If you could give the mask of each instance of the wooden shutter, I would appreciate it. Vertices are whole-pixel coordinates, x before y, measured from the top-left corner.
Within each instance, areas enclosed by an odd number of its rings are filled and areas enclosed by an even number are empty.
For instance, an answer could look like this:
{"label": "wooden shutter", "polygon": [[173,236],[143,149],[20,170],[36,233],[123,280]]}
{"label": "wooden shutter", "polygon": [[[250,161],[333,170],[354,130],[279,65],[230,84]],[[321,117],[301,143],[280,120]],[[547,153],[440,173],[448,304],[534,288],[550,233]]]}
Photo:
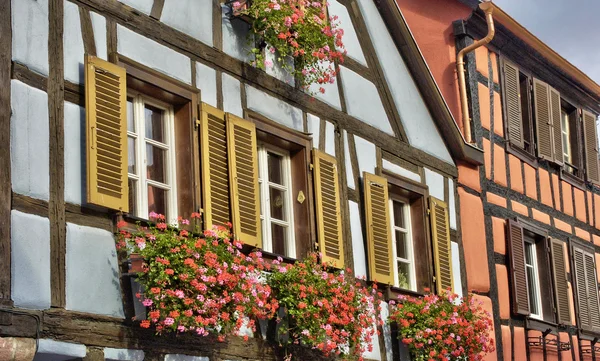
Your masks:
{"label": "wooden shutter", "polygon": [[549,91],[550,109],[553,137],[553,142],[554,160],[557,164],[562,165],[564,161],[563,148],[562,137],[561,114],[561,100],[560,93],[552,87],[549,87]]}
{"label": "wooden shutter", "polygon": [[513,311],[515,314],[528,315],[530,314],[528,289],[527,283],[525,263],[524,235],[522,226],[515,221],[511,220],[508,220],[508,243],[510,254],[511,278],[513,306]]}
{"label": "wooden shutter", "polygon": [[565,259],[566,259],[563,244],[560,240],[550,239],[550,246],[552,261],[552,272],[554,285],[555,297],[556,311],[558,318],[558,324],[571,325],[569,293]]}
{"label": "wooden shutter", "polygon": [[554,161],[553,143],[552,122],[550,103],[549,85],[535,78],[533,79],[534,97],[534,106],[537,134],[537,144],[538,156],[545,159]]}
{"label": "wooden shutter", "polygon": [[577,301],[578,307],[579,325],[582,329],[593,332],[600,332],[600,310],[594,254],[579,248],[573,247],[573,260]]}
{"label": "wooden shutter", "polygon": [[507,131],[509,141],[513,144],[521,148],[524,148],[524,141],[522,121],[522,114],[520,94],[519,70],[515,65],[505,62],[504,65],[504,98],[506,110]]}
{"label": "wooden shutter", "polygon": [[253,122],[240,118],[228,113],[226,117],[227,123],[227,133],[229,168],[230,189],[232,194],[231,205],[234,235],[244,243],[261,248],[262,246],[259,191],[256,129]]}
{"label": "wooden shutter", "polygon": [[231,221],[229,203],[230,196],[229,183],[229,175],[227,149],[227,130],[225,116],[224,112],[205,103],[201,103],[201,110],[200,131],[202,174],[202,181],[204,220],[204,228],[209,228],[213,225],[223,225]]}
{"label": "wooden shutter", "polygon": [[319,248],[323,262],[331,263],[336,267],[341,269],[344,265],[343,240],[341,219],[340,192],[337,162],[335,158],[314,148],[313,155],[314,178]]}
{"label": "wooden shutter", "polygon": [[583,111],[583,123],[585,143],[586,167],[586,172],[588,181],[596,183],[600,183],[600,175],[598,163],[598,146],[596,124],[596,116],[587,111]]}
{"label": "wooden shutter", "polygon": [[367,232],[368,256],[369,263],[370,279],[383,283],[394,285],[394,258],[391,237],[391,231],[389,211],[388,184],[385,178],[365,172],[363,173],[364,188],[365,212]]}
{"label": "wooden shutter", "polygon": [[434,253],[436,285],[438,294],[443,294],[447,289],[454,290],[452,265],[451,242],[450,238],[448,206],[446,203],[433,197],[430,197],[430,218]]}
{"label": "wooden shutter", "polygon": [[128,212],[128,201],[129,197],[127,167],[128,152],[127,141],[127,110],[126,69],[92,56],[85,56],[85,63],[86,129],[87,167],[87,202],[93,204],[121,211]]}
{"label": "wooden shutter", "polygon": [[595,258],[594,254],[585,252],[584,254],[586,278],[589,308],[589,319],[592,332],[600,332],[600,310],[598,288],[598,284],[595,263]]}

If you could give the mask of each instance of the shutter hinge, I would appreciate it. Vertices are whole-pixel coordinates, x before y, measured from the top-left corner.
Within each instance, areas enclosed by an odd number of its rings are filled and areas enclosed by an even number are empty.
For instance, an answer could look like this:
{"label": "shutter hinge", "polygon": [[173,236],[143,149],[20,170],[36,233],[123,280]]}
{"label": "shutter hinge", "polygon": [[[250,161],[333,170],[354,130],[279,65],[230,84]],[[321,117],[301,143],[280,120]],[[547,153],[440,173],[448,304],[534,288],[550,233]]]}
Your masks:
{"label": "shutter hinge", "polygon": [[427,214],[430,215],[431,214],[431,210],[429,207],[427,210]]}
{"label": "shutter hinge", "polygon": [[314,164],[312,163],[310,163],[309,166],[310,171],[312,171],[314,168]]}
{"label": "shutter hinge", "polygon": [[199,121],[201,120],[197,119],[194,122],[194,129],[197,130],[198,130],[199,127],[201,122]]}

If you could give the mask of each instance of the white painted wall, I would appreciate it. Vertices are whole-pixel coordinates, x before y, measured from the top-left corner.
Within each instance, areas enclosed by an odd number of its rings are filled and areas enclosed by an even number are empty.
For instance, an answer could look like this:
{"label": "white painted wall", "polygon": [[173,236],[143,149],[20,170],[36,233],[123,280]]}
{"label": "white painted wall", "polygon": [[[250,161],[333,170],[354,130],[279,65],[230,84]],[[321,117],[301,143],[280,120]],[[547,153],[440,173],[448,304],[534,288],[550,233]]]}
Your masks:
{"label": "white painted wall", "polygon": [[398,175],[412,180],[421,183],[422,181],[421,177],[419,174],[404,168],[385,159],[382,160],[382,165],[384,169],[392,172]]}
{"label": "white painted wall", "polygon": [[349,216],[351,221],[350,224],[351,229],[350,230],[352,240],[352,244],[354,268],[354,273],[356,277],[367,277],[367,262],[364,241],[361,223],[361,215],[358,203],[350,200],[349,203]]}
{"label": "white painted wall", "polygon": [[[307,92],[317,99],[322,101],[327,104],[339,110],[342,110],[337,79],[336,77],[336,83],[330,83],[320,84],[316,83],[311,85]],[[322,61],[321,67],[326,68],[333,65],[327,61]],[[324,94],[319,90],[322,88],[324,89]]]}
{"label": "white painted wall", "polygon": [[329,0],[329,10],[330,16],[337,16],[340,23],[340,27],[344,30],[343,42],[347,52],[347,56],[360,63],[365,66],[368,66],[355,30],[351,20],[350,16],[346,7],[335,0]]}
{"label": "white painted wall", "polygon": [[222,77],[223,107],[224,111],[234,114],[240,117],[243,117],[243,112],[241,100],[241,85],[239,81],[235,78],[223,72]]}
{"label": "white painted wall", "polygon": [[82,358],[86,356],[87,350],[85,345],[58,341],[50,339],[40,339],[38,342],[38,348],[33,361],[64,361],[71,360],[75,358]]}
{"label": "white painted wall", "polygon": [[120,1],[120,2],[132,7],[132,8],[136,9],[145,14],[149,15],[151,11],[154,1],[155,0],[117,0]]}
{"label": "white painted wall", "polygon": [[142,350],[122,349],[108,348],[104,348],[104,357],[106,361],[144,361],[144,353]]}
{"label": "white painted wall", "polygon": [[209,358],[207,357],[192,356],[179,354],[169,354],[165,355],[164,361],[209,361]]}
{"label": "white painted wall", "polygon": [[85,109],[73,103],[65,102],[64,105],[64,155],[65,159],[64,170],[65,183],[64,190],[66,203],[83,204],[86,198],[86,146]]}
{"label": "white painted wall", "polygon": [[16,80],[11,80],[11,120],[10,147],[12,188],[14,192],[43,200],[49,200],[49,132],[48,99],[46,93]]}
{"label": "white painted wall", "polygon": [[249,62],[255,58],[251,52],[253,41],[249,40],[248,36],[249,30],[249,25],[239,19],[231,18],[230,13],[231,11],[229,7],[222,5],[222,27],[223,47],[223,51],[227,54],[242,61],[250,63]]}
{"label": "white painted wall", "polygon": [[302,111],[298,108],[294,107],[283,101],[269,95],[253,87],[246,85],[247,108],[257,112],[274,121],[291,128],[301,131],[303,130],[303,124]]}
{"label": "white painted wall", "polygon": [[[265,67],[266,73],[292,86],[296,85],[295,84],[295,80],[291,72],[285,69],[281,63],[277,59],[281,56],[276,52],[271,52],[272,47],[268,45],[265,51],[265,60],[270,61],[273,65]],[[285,61],[286,67],[293,69],[294,67],[294,62],[292,57],[288,56]]]}
{"label": "white painted wall", "polygon": [[216,76],[217,78],[216,70],[196,61],[196,87],[201,90],[201,101],[211,105],[217,108],[217,97]]}
{"label": "white painted wall", "polygon": [[451,179],[449,179],[449,220],[450,228],[456,230],[457,228],[457,210],[455,196],[454,181]]}
{"label": "white painted wall", "polygon": [[15,210],[11,210],[11,275],[12,299],[16,307],[30,309],[50,309],[51,301],[50,276],[50,228],[48,219]]}
{"label": "white painted wall", "polygon": [[213,45],[213,36],[212,31],[213,27],[212,14],[212,8],[213,4],[212,0],[166,0],[161,15],[161,21],[166,24],[211,46]]}
{"label": "white painted wall", "polygon": [[307,115],[307,128],[308,126],[307,132],[311,134],[312,134],[313,143],[313,147],[318,148],[319,148],[320,126],[320,118],[309,113]]}
{"label": "white painted wall", "polygon": [[113,236],[109,231],[67,223],[66,246],[66,309],[71,310],[124,318],[123,308],[119,278],[119,271],[115,243]]}
{"label": "white painted wall", "polygon": [[335,127],[333,123],[326,121],[325,134],[325,152],[335,157],[336,156],[335,151]]}
{"label": "white painted wall", "polygon": [[12,30],[13,34],[12,43],[12,59],[27,66],[32,70],[47,76],[49,72],[48,55],[48,34],[49,30],[48,13],[48,0],[11,0]]}
{"label": "white painted wall", "polygon": [[362,177],[364,172],[375,174],[375,170],[377,166],[376,146],[373,143],[355,135],[354,138],[356,149],[358,164],[360,173],[358,177]]}
{"label": "white painted wall", "polygon": [[347,184],[349,188],[354,189],[356,188],[355,183],[353,171],[351,161],[350,150],[350,146],[348,140],[348,134],[346,130],[343,130],[344,144],[345,165],[346,173]]}
{"label": "white painted wall", "polygon": [[461,269],[459,249],[459,245],[455,242],[451,242],[452,267],[453,273],[454,293],[455,293],[462,297],[463,295],[462,288]]}
{"label": "white painted wall", "polygon": [[64,75],[65,79],[76,84],[80,84],[84,82],[84,47],[81,29],[81,25],[79,13],[79,7],[74,3],[64,0],[64,25],[63,42],[64,46],[63,50],[64,56]]}
{"label": "white painted wall", "polygon": [[106,19],[102,16],[94,12],[91,12],[92,29],[93,29],[95,43],[97,56],[104,60],[108,60],[107,53],[107,36]]}
{"label": "white painted wall", "polygon": [[425,180],[428,187],[430,196],[432,196],[442,201],[445,201],[444,194],[444,176],[431,170],[428,168],[424,168],[425,172]]}

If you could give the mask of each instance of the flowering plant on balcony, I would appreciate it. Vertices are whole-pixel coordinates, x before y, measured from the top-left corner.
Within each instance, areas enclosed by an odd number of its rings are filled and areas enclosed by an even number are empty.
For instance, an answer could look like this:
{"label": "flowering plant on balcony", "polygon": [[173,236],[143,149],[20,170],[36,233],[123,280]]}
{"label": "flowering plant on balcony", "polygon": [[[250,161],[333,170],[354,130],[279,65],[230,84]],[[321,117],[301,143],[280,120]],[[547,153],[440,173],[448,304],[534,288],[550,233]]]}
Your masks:
{"label": "flowering plant on balcony", "polygon": [[372,350],[372,338],[376,332],[376,326],[381,323],[381,318],[376,316],[380,306],[375,302],[381,295],[377,293],[376,287],[368,289],[350,275],[342,271],[331,273],[327,271],[327,265],[318,262],[317,254],[311,254],[306,258],[293,264],[282,265],[277,262],[273,265],[267,281],[280,305],[286,309],[289,320],[287,324],[282,323],[281,332],[291,334],[288,342],[299,343],[321,350],[326,355],[339,355],[362,358],[362,354],[366,348]]}
{"label": "flowering plant on balcony", "polygon": [[482,308],[480,303],[475,300],[470,296],[458,301],[458,296],[449,292],[444,296],[429,294],[422,298],[400,296],[398,305],[390,301],[391,307],[389,321],[397,323],[399,330],[399,337],[403,343],[407,345],[414,361],[440,360],[457,361],[476,361],[483,360],[485,354],[494,351],[494,342],[490,335],[493,325],[490,314]]}
{"label": "flowering plant on balcony", "polygon": [[[258,38],[256,43],[269,45],[266,51],[270,52],[273,56],[265,56],[262,45],[251,50],[255,55],[254,65],[262,69],[274,66],[271,58],[275,58],[281,67],[299,80],[300,84],[304,89],[308,89],[311,84],[335,83],[336,72],[334,66],[335,59],[342,63],[346,52],[342,40],[344,30],[340,28],[337,16],[328,17],[326,1],[291,0],[237,0],[232,5],[234,14],[251,19],[251,32]],[[321,86],[318,91],[324,93],[325,89]],[[290,64],[289,58],[295,60]]]}
{"label": "flowering plant on balcony", "polygon": [[[265,264],[259,253],[241,254],[241,242],[232,239],[229,229],[224,227],[215,227],[200,234],[190,232],[184,229],[177,229],[166,225],[164,216],[151,213],[150,218],[157,223],[153,227],[138,227],[136,232],[131,233],[123,228],[128,224],[121,222],[117,225],[120,229],[117,242],[119,248],[129,248],[132,252],[141,254],[145,262],[143,269],[138,275],[138,282],[144,286],[145,291],[137,296],[148,309],[148,319],[141,321],[141,327],[148,328],[153,325],[158,333],[172,331],[180,333],[185,332],[192,332],[205,337],[210,333],[218,335],[221,341],[227,334],[237,334],[243,325],[255,329],[255,320],[271,318],[279,307],[276,300],[271,295],[270,285],[265,284],[262,274]],[[191,223],[186,220],[180,220],[181,226],[187,226]],[[200,214],[192,214],[192,222],[199,218]]]}

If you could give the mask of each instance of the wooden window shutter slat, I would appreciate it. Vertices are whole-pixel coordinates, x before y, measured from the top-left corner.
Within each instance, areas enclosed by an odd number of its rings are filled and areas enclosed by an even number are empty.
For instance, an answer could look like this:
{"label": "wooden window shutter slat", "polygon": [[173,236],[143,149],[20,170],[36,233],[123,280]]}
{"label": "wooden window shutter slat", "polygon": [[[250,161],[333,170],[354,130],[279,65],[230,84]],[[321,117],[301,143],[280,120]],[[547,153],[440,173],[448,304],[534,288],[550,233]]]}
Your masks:
{"label": "wooden window shutter slat", "polygon": [[454,292],[451,246],[449,223],[448,205],[444,202],[431,196],[429,199],[430,207],[430,218],[435,264],[436,287],[438,294],[442,294],[449,289]]}
{"label": "wooden window shutter slat", "polygon": [[533,80],[534,96],[534,108],[537,133],[537,144],[538,156],[545,159],[554,161],[552,123],[550,101],[550,92],[548,84],[534,78]]}
{"label": "wooden window shutter slat", "polygon": [[555,301],[557,312],[558,320],[558,324],[571,325],[569,294],[566,267],[566,255],[564,249],[563,244],[560,240],[550,239],[550,246],[552,261],[552,271],[555,294]]}
{"label": "wooden window shutter slat", "polygon": [[583,111],[583,123],[585,143],[586,167],[586,172],[588,181],[596,183],[600,183],[600,175],[598,163],[598,146],[596,124],[596,116],[587,111]]}
{"label": "wooden window shutter slat", "polygon": [[589,320],[592,332],[600,332],[600,310],[598,288],[598,284],[595,263],[595,257],[593,253],[584,252],[585,267],[588,296],[587,300],[589,305],[588,307],[589,311]]}
{"label": "wooden window shutter slat", "polygon": [[204,203],[203,207],[204,219],[204,228],[208,229],[213,225],[224,225],[231,220],[229,204],[230,194],[229,170],[227,148],[227,130],[225,116],[224,112],[205,103],[201,103],[201,108],[200,131],[202,178],[202,198]]}
{"label": "wooden window shutter slat", "polygon": [[394,285],[394,258],[391,237],[391,233],[388,188],[387,179],[370,173],[364,172],[363,176],[364,184],[364,193],[367,234],[369,269],[370,279],[379,282]]}
{"label": "wooden window shutter slat", "polygon": [[508,138],[511,143],[521,148],[524,148],[524,141],[522,121],[522,113],[520,95],[519,69],[514,65],[506,62],[504,64],[504,94],[506,110],[506,116],[508,132]]}
{"label": "wooden window shutter slat", "polygon": [[92,56],[85,56],[85,83],[86,111],[87,199],[89,203],[128,213],[129,196],[127,166],[128,153],[127,140],[127,108],[126,69]]}
{"label": "wooden window shutter slat", "polygon": [[340,198],[340,189],[338,177],[337,159],[317,149],[313,149],[314,180],[317,220],[319,250],[322,256],[322,262],[330,263],[341,269],[344,265],[343,236],[342,231]]}
{"label": "wooden window shutter slat", "polygon": [[231,192],[231,206],[234,236],[246,244],[262,248],[259,190],[258,177],[258,165],[256,131],[255,123],[226,113],[230,188]]}
{"label": "wooden window shutter slat", "polygon": [[591,330],[591,325],[589,311],[588,295],[586,278],[585,263],[585,256],[583,251],[577,248],[573,248],[573,268],[575,279],[575,284],[577,300],[578,310],[579,327],[586,330]]}
{"label": "wooden window shutter slat", "polygon": [[522,226],[514,220],[508,220],[508,243],[510,255],[511,281],[512,290],[513,310],[514,314],[530,315],[529,299],[525,265],[524,235]]}
{"label": "wooden window shutter slat", "polygon": [[561,114],[561,97],[559,92],[553,88],[549,86],[551,118],[553,135],[554,149],[554,160],[557,164],[562,165],[564,161],[562,137]]}

